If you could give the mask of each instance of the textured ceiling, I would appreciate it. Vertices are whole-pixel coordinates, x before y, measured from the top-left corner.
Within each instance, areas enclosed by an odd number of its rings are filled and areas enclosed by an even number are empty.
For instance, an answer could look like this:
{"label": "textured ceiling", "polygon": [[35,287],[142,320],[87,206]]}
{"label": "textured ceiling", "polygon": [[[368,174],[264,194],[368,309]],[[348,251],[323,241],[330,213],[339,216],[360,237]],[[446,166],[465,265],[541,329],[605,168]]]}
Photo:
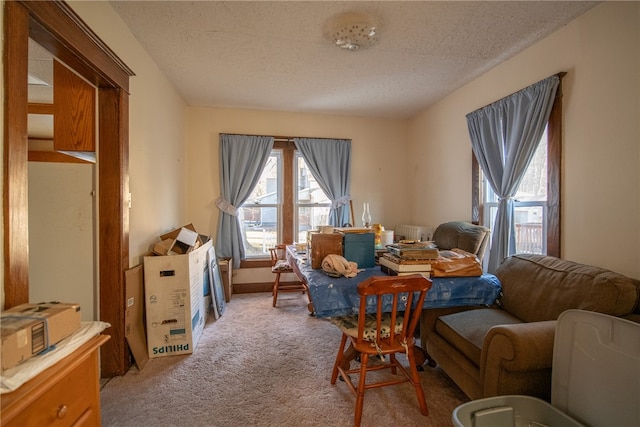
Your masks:
{"label": "textured ceiling", "polygon": [[[408,118],[571,21],[598,3],[577,1],[487,1],[413,1],[405,2],[367,1],[345,2],[317,1],[111,1],[113,7],[189,105],[340,114],[393,118]],[[369,49],[350,52],[332,46],[325,29],[331,19],[345,12],[367,13],[379,22],[379,43]]]}

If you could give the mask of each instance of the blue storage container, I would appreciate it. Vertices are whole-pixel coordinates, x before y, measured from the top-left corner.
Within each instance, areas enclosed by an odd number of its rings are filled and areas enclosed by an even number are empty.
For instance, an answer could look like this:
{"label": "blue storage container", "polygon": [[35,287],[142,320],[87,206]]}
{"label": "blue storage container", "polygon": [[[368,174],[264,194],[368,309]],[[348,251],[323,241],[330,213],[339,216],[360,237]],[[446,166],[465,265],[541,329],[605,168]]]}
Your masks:
{"label": "blue storage container", "polygon": [[375,265],[375,235],[372,231],[367,233],[345,233],[343,239],[343,257],[349,261],[357,262],[358,268],[373,268]]}

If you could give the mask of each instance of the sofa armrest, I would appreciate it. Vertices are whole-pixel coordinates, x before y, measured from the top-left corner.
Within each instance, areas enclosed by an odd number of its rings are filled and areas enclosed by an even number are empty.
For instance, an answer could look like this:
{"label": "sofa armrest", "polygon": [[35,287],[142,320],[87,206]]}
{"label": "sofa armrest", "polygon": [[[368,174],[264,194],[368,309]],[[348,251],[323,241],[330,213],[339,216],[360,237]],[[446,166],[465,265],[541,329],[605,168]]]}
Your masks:
{"label": "sofa armrest", "polygon": [[480,364],[480,378],[484,385],[484,396],[500,395],[501,375],[505,371],[512,373],[526,373],[532,371],[538,371],[552,368],[553,352],[556,320],[526,323],[493,326],[484,338]]}

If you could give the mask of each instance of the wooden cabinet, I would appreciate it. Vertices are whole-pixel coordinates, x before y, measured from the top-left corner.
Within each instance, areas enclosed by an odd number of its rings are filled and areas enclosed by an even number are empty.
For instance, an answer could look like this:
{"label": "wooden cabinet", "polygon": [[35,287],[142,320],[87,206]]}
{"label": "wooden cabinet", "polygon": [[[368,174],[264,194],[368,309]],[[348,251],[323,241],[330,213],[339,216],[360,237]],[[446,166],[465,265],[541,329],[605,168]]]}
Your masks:
{"label": "wooden cabinet", "polygon": [[18,390],[1,395],[1,418],[3,427],[56,426],[99,426],[101,422],[100,403],[99,367],[98,363],[99,347],[111,337],[105,335],[98,335],[84,344],[76,351],[23,385]]}
{"label": "wooden cabinet", "polygon": [[95,152],[96,126],[96,89],[75,73],[57,60],[54,60],[54,150],[65,152]]}

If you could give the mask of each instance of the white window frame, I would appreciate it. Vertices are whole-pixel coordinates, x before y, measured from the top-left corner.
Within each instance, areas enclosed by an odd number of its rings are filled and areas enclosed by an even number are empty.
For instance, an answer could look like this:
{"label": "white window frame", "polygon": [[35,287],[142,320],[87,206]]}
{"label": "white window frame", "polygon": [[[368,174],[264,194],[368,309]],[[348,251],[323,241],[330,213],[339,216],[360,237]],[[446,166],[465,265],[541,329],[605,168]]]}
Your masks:
{"label": "white window frame", "polygon": [[268,250],[270,246],[274,245],[282,239],[282,222],[283,200],[283,187],[284,183],[283,176],[283,161],[282,150],[278,149],[273,149],[270,154],[270,157],[277,157],[277,184],[276,203],[243,203],[240,208],[276,208],[276,241],[263,244],[263,254],[251,254],[246,250],[246,259],[256,259],[263,258],[269,254]]}
{"label": "white window frame", "polygon": [[[293,167],[294,175],[293,179],[294,187],[293,196],[294,232],[294,236],[299,236],[301,231],[300,230],[300,225],[299,220],[300,216],[300,208],[313,208],[324,207],[331,208],[331,202],[323,203],[300,203],[298,198],[299,178],[297,171],[297,165],[300,158],[306,163],[300,151],[296,150],[293,159]],[[322,223],[317,225],[323,225]]]}

